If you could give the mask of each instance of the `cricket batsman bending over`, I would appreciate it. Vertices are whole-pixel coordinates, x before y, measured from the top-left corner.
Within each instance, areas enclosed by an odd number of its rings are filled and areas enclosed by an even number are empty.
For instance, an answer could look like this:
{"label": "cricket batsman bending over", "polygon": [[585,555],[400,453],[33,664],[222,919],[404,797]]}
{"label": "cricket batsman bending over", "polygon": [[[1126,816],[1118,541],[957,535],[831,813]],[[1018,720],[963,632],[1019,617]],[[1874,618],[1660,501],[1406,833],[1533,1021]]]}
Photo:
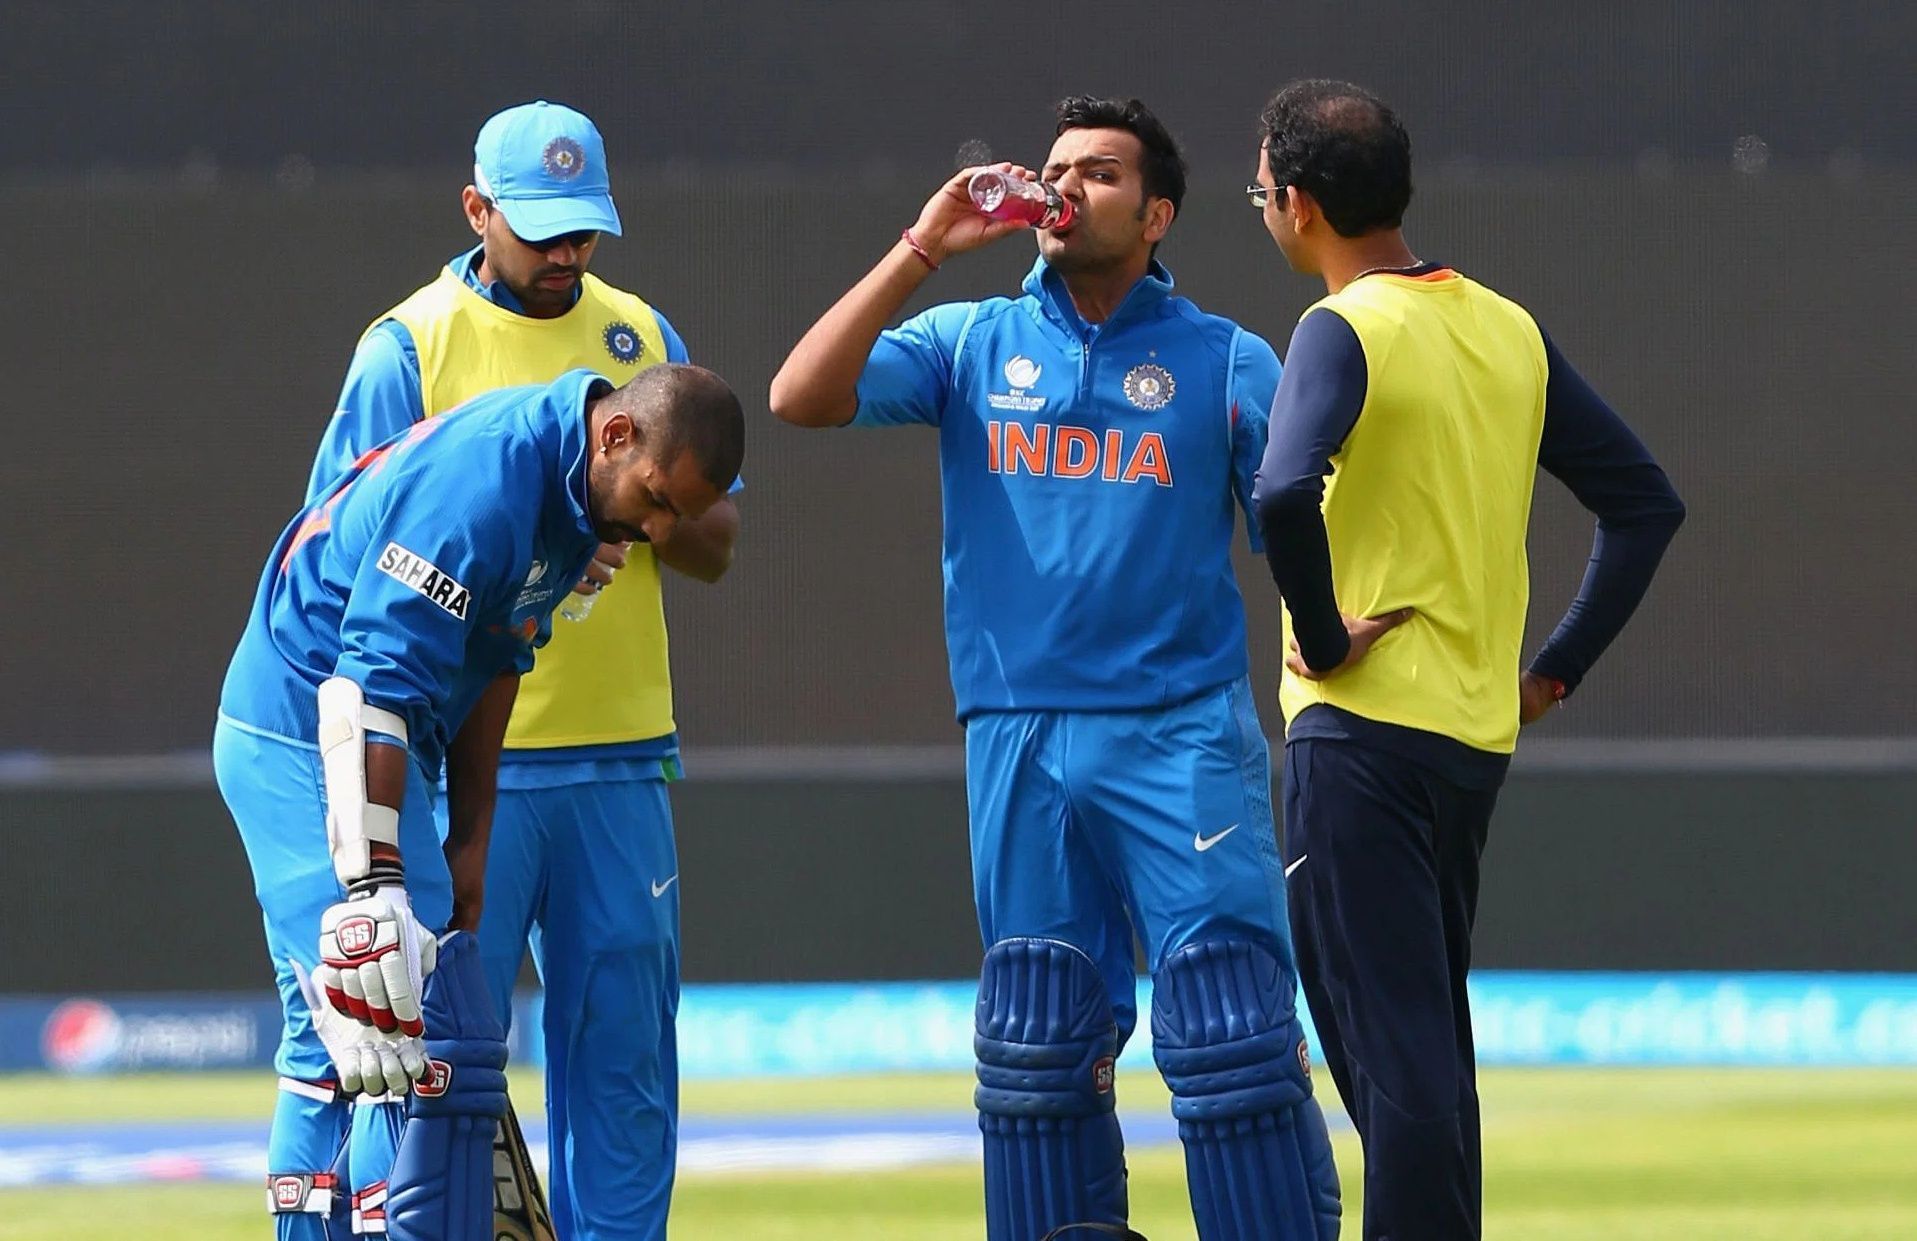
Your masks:
{"label": "cricket batsman bending over", "polygon": [[[269,1140],[269,1203],[282,1239],[368,1233],[428,1241],[491,1238],[493,1132],[505,1109],[504,1038],[470,934],[479,918],[499,750],[519,679],[550,632],[550,616],[602,543],[668,536],[678,516],[704,513],[738,475],[744,427],[738,399],[717,375],[691,366],[658,366],[619,388],[590,371],[571,371],[548,386],[499,389],[366,452],[287,527],[266,564],[247,625],[228,669],[214,741],[215,776],[247,850],[287,1022],[275,1062],[282,1086]],[[442,850],[432,812],[443,762],[451,828]],[[410,1094],[405,1108],[349,1107],[352,1097]]]}
{"label": "cricket batsman bending over", "polygon": [[990,1241],[1036,1241],[1073,1223],[1122,1229],[1129,1217],[1122,1140],[1113,1108],[1113,1061],[1135,1025],[1132,935],[1137,930],[1153,975],[1152,1039],[1185,1147],[1193,1210],[1202,1241],[1317,1241],[1337,1237],[1341,1205],[1328,1137],[1309,1077],[1273,822],[1268,749],[1249,687],[1244,614],[1229,558],[1234,502],[1248,506],[1280,366],[1266,341],[1179,298],[1153,252],[1178,214],[1186,168],[1170,133],[1140,102],[1073,98],[1059,105],[1057,138],[1042,174],[1076,209],[1069,227],[1044,230],[1022,296],[939,306],[883,331],[940,262],[1026,227],[977,215],[967,195],[969,168],[941,187],[887,255],[803,337],[772,383],[771,406],[783,420],[805,426],[928,424],[938,429],[943,480],[946,626],[954,690],[965,733],[975,900],[985,948],[975,1034],[987,1228]]}

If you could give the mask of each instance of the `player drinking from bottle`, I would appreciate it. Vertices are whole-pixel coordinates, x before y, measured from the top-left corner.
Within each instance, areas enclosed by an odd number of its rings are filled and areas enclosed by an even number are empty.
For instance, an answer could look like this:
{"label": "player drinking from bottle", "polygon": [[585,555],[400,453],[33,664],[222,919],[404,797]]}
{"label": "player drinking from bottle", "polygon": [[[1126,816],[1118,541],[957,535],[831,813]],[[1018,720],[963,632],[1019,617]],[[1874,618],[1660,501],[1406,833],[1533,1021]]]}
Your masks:
{"label": "player drinking from bottle", "polygon": [[1135,1026],[1133,936],[1141,938],[1153,977],[1152,1040],[1185,1145],[1193,1209],[1203,1241],[1304,1241],[1337,1235],[1337,1180],[1304,1053],[1270,800],[1268,751],[1248,686],[1244,617],[1229,558],[1234,501],[1247,506],[1280,367],[1265,341],[1177,296],[1154,251],[1173,225],[1185,192],[1185,164],[1170,134],[1141,102],[1074,97],[1058,105],[1056,139],[1040,175],[1073,205],[1069,224],[1037,232],[1039,256],[1018,297],[939,305],[888,331],[906,301],[946,260],[1030,227],[981,215],[966,190],[976,167],[949,179],[875,267],[805,334],[772,382],[771,407],[784,420],[808,427],[925,425],[937,428],[943,476],[946,626],[953,684],[965,736],[975,898],[984,946],[976,1046],[987,1224],[990,1241],[1032,1241],[1073,1222],[1123,1225],[1129,1216],[1121,1137],[1113,1110],[1113,1060]]}

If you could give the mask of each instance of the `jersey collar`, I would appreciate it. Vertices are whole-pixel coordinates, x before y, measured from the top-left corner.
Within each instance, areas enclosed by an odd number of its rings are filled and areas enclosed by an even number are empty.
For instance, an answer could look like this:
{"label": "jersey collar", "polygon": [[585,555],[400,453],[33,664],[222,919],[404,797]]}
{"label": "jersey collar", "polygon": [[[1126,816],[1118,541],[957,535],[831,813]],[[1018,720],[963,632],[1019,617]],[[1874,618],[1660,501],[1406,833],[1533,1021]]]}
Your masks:
{"label": "jersey collar", "polygon": [[569,372],[549,386],[544,404],[548,417],[541,433],[549,468],[564,472],[563,502],[549,499],[546,516],[556,529],[574,531],[576,535],[596,541],[587,500],[588,440],[585,406],[589,397],[612,388],[609,380],[583,369]]}
{"label": "jersey collar", "polygon": [[1076,335],[1083,337],[1094,327],[1102,331],[1126,319],[1147,315],[1172,294],[1175,280],[1169,270],[1155,258],[1151,261],[1145,274],[1132,288],[1111,316],[1101,325],[1088,325],[1078,313],[1060,276],[1052,271],[1041,256],[1023,281],[1023,290],[1040,304],[1047,316]]}

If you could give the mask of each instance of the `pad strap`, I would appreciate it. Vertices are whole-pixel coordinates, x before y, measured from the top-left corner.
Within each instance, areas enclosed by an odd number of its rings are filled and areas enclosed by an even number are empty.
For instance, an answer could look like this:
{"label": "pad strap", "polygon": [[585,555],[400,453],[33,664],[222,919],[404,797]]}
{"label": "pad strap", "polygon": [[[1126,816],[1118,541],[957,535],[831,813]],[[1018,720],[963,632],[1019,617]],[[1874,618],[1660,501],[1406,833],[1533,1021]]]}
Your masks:
{"label": "pad strap", "polygon": [[339,1089],[337,1082],[330,1080],[312,1081],[281,1076],[278,1080],[278,1090],[325,1104],[337,1102],[344,1097]]}
{"label": "pad strap", "polygon": [[388,1182],[380,1181],[366,1187],[352,1196],[351,1226],[354,1233],[360,1235],[384,1235],[387,1231],[387,1212]]}
{"label": "pad strap", "polygon": [[266,1177],[268,1211],[273,1215],[305,1213],[326,1215],[332,1210],[334,1195],[338,1187],[336,1175],[330,1173],[268,1173]]}

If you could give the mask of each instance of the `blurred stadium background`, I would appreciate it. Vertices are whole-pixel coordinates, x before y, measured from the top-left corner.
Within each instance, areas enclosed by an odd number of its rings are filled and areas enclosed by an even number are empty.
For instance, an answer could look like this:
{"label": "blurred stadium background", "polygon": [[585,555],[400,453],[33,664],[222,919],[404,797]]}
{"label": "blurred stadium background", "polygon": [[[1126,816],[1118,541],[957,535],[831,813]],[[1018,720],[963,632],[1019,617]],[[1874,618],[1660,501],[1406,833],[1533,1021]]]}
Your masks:
{"label": "blurred stadium background", "polygon": [[[1492,834],[1478,942],[1491,1233],[1494,1237],[1917,1237],[1917,656],[1911,647],[1917,409],[1910,394],[1917,6],[1863,1],[1641,0],[1598,6],[860,0],[673,6],[594,0],[311,6],[12,1],[0,9],[0,231],[5,244],[6,427],[0,441],[1,607],[0,816],[11,876],[0,928],[0,1236],[263,1236],[258,1200],[274,1021],[246,868],[205,757],[219,680],[263,554],[295,504],[358,331],[469,241],[456,207],[478,121],[505,104],[542,96],[581,106],[606,133],[626,236],[603,247],[594,270],[656,302],[753,413],[740,559],[721,587],[668,593],[688,780],[675,787],[685,906],[687,1157],[675,1232],[686,1237],[977,1237],[966,977],[975,971],[959,753],[940,633],[936,450],[921,435],[806,436],[773,424],[762,405],[769,375],[806,325],[884,249],[969,140],[1024,160],[1046,149],[1051,100],[1075,91],[1143,96],[1185,141],[1194,171],[1186,210],[1162,253],[1186,294],[1282,343],[1313,288],[1287,272],[1243,202],[1258,106],[1291,76],[1349,76],[1395,103],[1415,140],[1412,243],[1522,300],[1663,458],[1692,511],[1650,601],[1574,704],[1526,739]],[[1148,1072],[1121,1086],[1138,1145],[1139,1224],[1155,1239],[1190,1236],[1170,1124]],[[1560,489],[1544,486],[1533,531],[1535,625],[1553,622],[1582,569],[1589,523]],[[927,290],[942,301],[1009,289],[1031,259],[1013,242],[949,266]],[[1260,562],[1243,561],[1258,677],[1276,673],[1275,600]]]}

